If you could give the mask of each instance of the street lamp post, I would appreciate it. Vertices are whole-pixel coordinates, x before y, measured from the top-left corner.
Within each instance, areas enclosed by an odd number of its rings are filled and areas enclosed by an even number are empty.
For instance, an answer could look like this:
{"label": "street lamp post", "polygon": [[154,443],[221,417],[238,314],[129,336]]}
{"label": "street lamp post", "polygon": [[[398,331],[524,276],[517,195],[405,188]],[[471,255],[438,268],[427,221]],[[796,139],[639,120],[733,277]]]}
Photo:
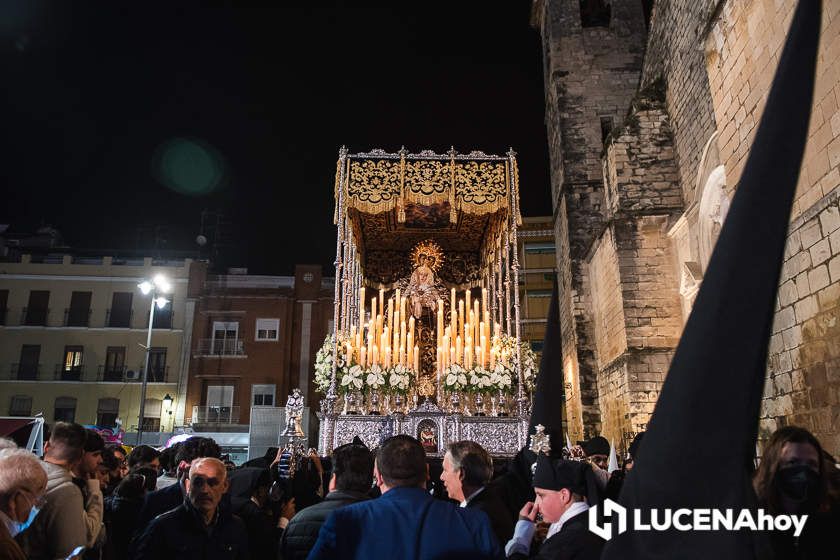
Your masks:
{"label": "street lamp post", "polygon": [[167,279],[159,274],[154,277],[152,281],[144,281],[137,285],[145,296],[152,292],[149,316],[144,365],[142,377],[138,427],[137,446],[142,443],[143,424],[148,378],[148,372],[150,359],[151,343],[155,306],[162,309],[169,301],[157,294],[164,293],[169,293],[171,290],[171,285]]}

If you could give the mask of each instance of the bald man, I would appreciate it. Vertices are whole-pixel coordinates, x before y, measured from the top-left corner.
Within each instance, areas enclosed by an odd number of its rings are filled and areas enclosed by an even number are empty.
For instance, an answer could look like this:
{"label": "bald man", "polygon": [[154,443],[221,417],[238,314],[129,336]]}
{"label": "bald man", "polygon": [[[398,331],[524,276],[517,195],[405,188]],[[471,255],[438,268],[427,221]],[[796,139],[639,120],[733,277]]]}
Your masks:
{"label": "bald man", "polygon": [[192,462],[188,477],[185,481],[186,498],[180,506],[156,517],[134,543],[132,558],[139,560],[159,560],[163,558],[171,558],[203,560],[226,559],[246,560],[250,558],[246,529],[244,523],[221,504],[222,498],[229,488],[226,466],[216,458],[201,458]]}

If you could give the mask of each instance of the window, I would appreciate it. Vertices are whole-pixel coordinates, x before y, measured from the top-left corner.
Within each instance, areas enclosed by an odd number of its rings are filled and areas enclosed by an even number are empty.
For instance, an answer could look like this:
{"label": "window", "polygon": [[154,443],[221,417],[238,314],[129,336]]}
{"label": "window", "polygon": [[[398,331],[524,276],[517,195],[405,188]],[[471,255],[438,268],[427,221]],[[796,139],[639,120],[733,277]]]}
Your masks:
{"label": "window", "polygon": [[156,306],[154,312],[153,328],[158,329],[172,329],[173,303],[173,296],[167,293],[166,298],[168,301],[166,305],[161,309]]}
{"label": "window", "polygon": [[16,395],[11,397],[11,401],[9,411],[9,416],[31,416],[32,401],[32,397],[24,395]]}
{"label": "window", "polygon": [[7,306],[8,302],[8,298],[9,290],[0,290],[0,325],[6,325]]}
{"label": "window", "polygon": [[234,322],[213,321],[213,336],[211,341],[212,347],[211,355],[224,355],[237,353],[238,341],[238,334],[239,322]]}
{"label": "window", "polygon": [[279,319],[256,319],[256,341],[278,341],[279,323]]}
{"label": "window", "polygon": [[102,379],[105,381],[123,381],[125,366],[125,346],[116,347],[108,346],[106,352],[106,359]]}
{"label": "window", "polygon": [[220,386],[207,386],[206,415],[206,422],[231,423],[233,415],[234,386],[230,385]]}
{"label": "window", "polygon": [[112,298],[112,304],[108,314],[107,326],[113,328],[129,328],[131,323],[132,301],[133,294],[130,292],[114,292]]}
{"label": "window", "polygon": [[24,319],[23,324],[31,326],[47,326],[48,308],[50,293],[49,291],[33,290],[30,291],[28,304],[24,311]]}
{"label": "window", "polygon": [[55,399],[54,416],[54,421],[75,422],[76,404],[76,399],[72,397],[58,397]]}
{"label": "window", "polygon": [[274,406],[274,400],[276,389],[276,385],[252,385],[252,406]]}
{"label": "window", "polygon": [[70,306],[65,315],[65,326],[74,326],[85,327],[89,326],[90,307],[92,292],[80,292],[72,291]]}
{"label": "window", "polygon": [[601,136],[602,145],[609,136],[612,131],[613,127],[613,116],[600,116]]}
{"label": "window", "polygon": [[36,380],[38,376],[40,364],[39,365],[40,355],[40,345],[21,345],[20,363],[18,365],[17,380]]}
{"label": "window", "polygon": [[166,360],[167,348],[163,347],[151,347],[149,354],[149,370],[147,378],[147,382],[166,382]]}
{"label": "window", "polygon": [[610,3],[605,0],[579,0],[581,23],[582,27],[609,27],[610,23],[611,9]]}
{"label": "window", "polygon": [[61,371],[61,375],[60,379],[65,381],[72,380],[79,381],[81,378],[83,367],[83,346],[65,346],[64,359]]}
{"label": "window", "polygon": [[115,426],[119,411],[119,399],[115,398],[100,398],[98,402],[96,426],[108,427]]}
{"label": "window", "polygon": [[143,431],[148,432],[155,432],[160,431],[160,421],[162,406],[162,400],[160,399],[150,398],[145,400],[145,405],[143,417]]}

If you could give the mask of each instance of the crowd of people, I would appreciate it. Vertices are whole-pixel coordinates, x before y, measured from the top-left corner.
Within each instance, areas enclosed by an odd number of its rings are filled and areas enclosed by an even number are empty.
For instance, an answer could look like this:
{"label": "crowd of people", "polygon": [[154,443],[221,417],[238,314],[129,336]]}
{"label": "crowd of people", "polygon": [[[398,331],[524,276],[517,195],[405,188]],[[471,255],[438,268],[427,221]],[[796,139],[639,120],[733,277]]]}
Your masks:
{"label": "crowd of people", "polygon": [[[633,441],[622,465],[609,465],[609,443],[599,437],[556,453],[536,454],[526,447],[500,471],[486,450],[472,440],[448,444],[439,475],[432,477],[426,452],[418,440],[406,435],[392,436],[372,451],[359,440],[336,448],[324,462],[316,455],[294,457],[284,450],[270,449],[266,456],[236,468],[222,461],[221,449],[211,438],[193,437],[162,452],[143,444],[127,452],[121,445],[107,445],[97,433],[76,424],[60,422],[53,426],[42,459],[4,439],[0,444],[0,559],[159,559],[274,558],[287,560],[349,558],[481,559],[488,558],[599,559],[605,541],[588,529],[588,510],[607,497],[618,499],[623,481],[642,449],[642,433]],[[772,514],[809,514],[804,533],[798,537],[780,530],[767,534],[767,542],[778,558],[814,558],[823,554],[832,530],[840,524],[840,469],[814,436],[802,428],[784,427],[771,436],[753,480],[759,506]],[[446,496],[434,497],[437,482]]]}

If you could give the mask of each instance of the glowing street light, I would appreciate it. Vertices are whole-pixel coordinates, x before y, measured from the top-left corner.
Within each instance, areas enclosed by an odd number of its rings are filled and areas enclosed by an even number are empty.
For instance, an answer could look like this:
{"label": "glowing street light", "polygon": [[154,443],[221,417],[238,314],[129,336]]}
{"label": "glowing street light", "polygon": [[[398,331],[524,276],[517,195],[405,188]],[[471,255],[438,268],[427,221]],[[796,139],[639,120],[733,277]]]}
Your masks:
{"label": "glowing street light", "polygon": [[145,352],[145,362],[142,377],[140,407],[139,412],[137,445],[142,444],[143,422],[145,411],[145,404],[147,389],[152,333],[154,318],[155,306],[162,310],[170,301],[161,295],[172,292],[172,286],[168,279],[162,274],[156,274],[151,281],[145,280],[139,283],[138,287],[144,295],[152,294],[150,306],[149,319]]}

